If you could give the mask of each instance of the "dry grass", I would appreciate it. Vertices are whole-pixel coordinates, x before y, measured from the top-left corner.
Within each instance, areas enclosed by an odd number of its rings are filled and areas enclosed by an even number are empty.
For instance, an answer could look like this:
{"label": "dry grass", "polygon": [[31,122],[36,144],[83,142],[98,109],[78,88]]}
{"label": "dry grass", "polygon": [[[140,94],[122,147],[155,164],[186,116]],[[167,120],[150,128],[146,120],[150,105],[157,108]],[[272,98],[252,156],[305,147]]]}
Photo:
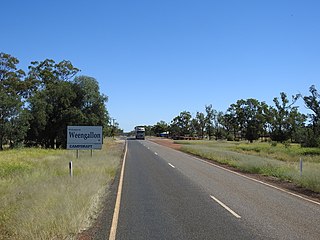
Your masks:
{"label": "dry grass", "polygon": [[[298,185],[315,192],[320,192],[320,149],[314,149],[302,148],[297,145],[287,146],[280,144],[273,146],[267,143],[256,143],[252,144],[232,142],[202,141],[178,141],[176,142],[183,145],[181,150],[208,159],[232,166],[246,172],[252,173],[256,173],[268,176],[273,176],[285,180],[290,181]],[[303,158],[303,169],[302,176],[300,176],[300,170],[299,166],[300,158]]]}
{"label": "dry grass", "polygon": [[[0,152],[0,239],[73,239],[80,230],[89,226],[91,221],[99,211],[103,197],[105,197],[107,186],[114,177],[121,158],[124,144],[110,140],[106,140],[102,150],[95,150],[92,158],[89,151],[80,151],[80,159],[75,159],[75,151],[59,150],[25,149]],[[71,179],[69,175],[68,163],[72,159],[74,171]]]}

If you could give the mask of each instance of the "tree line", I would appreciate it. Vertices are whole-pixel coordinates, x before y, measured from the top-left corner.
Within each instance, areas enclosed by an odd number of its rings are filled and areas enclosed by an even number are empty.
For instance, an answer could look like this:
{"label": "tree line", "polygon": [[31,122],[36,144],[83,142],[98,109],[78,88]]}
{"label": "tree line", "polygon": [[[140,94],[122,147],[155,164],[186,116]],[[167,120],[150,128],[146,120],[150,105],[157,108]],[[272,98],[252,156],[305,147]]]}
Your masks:
{"label": "tree line", "polygon": [[[300,143],[304,146],[316,147],[320,147],[320,96],[315,86],[313,84],[309,89],[310,95],[304,96],[298,94],[289,99],[286,93],[281,92],[279,97],[273,99],[274,106],[270,106],[265,103],[253,98],[245,99],[241,99],[230,105],[225,113],[214,109],[211,104],[205,106],[205,112],[197,112],[194,117],[189,111],[183,111],[177,116],[173,118],[170,125],[163,121],[158,122],[153,126],[146,126],[147,134],[154,135],[159,135],[167,131],[172,138],[178,138],[192,137],[200,139],[209,138],[207,139],[247,140],[251,142],[260,139],[270,139],[277,142],[291,142]],[[311,113],[306,115],[299,112],[298,107],[294,105],[299,98],[303,99],[305,106],[309,109]]]}
{"label": "tree line", "polygon": [[114,128],[110,126],[110,118],[105,104],[109,98],[105,95],[100,93],[98,81],[94,78],[89,76],[75,76],[80,70],[72,65],[70,61],[63,60],[57,63],[51,59],[31,62],[27,73],[17,67],[19,60],[10,54],[0,52],[0,150],[6,145],[12,148],[20,145],[33,146],[39,146],[49,148],[66,147],[66,127],[69,125],[99,125],[104,127],[104,134],[112,134]]}

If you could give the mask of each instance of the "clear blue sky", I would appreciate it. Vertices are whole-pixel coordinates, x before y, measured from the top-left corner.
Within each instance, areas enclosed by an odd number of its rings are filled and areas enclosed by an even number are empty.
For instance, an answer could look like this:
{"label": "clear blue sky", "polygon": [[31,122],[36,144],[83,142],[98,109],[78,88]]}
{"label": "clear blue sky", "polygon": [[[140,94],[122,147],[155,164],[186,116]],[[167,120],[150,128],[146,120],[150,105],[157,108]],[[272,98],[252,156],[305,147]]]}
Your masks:
{"label": "clear blue sky", "polygon": [[[284,91],[290,96],[297,93],[308,94],[309,87],[313,84],[319,89],[320,71],[320,1],[316,0],[191,0],[163,0],[159,1],[145,0],[57,0],[53,1],[33,0],[11,0],[1,2],[0,51],[11,54],[20,60],[19,67],[26,71],[31,61],[41,61],[49,57],[56,61],[69,60],[77,67],[81,69],[81,74],[95,77],[100,83],[101,92],[109,97],[107,109],[125,131],[131,131],[136,124],[152,125],[161,120],[169,122],[182,111],[186,110],[194,114],[198,111],[204,111],[205,105],[212,104],[214,109],[225,112],[229,105],[240,99],[254,98],[272,105],[272,99]],[[305,111],[301,101],[301,112]]]}

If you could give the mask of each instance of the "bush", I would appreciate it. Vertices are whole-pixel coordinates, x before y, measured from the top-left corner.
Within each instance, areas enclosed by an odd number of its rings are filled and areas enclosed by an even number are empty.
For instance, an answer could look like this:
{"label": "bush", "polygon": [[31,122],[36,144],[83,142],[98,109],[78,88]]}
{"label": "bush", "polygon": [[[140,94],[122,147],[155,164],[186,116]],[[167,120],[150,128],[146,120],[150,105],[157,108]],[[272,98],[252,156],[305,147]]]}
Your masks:
{"label": "bush", "polygon": [[277,142],[276,141],[272,141],[271,144],[272,147],[276,147],[277,146]]}

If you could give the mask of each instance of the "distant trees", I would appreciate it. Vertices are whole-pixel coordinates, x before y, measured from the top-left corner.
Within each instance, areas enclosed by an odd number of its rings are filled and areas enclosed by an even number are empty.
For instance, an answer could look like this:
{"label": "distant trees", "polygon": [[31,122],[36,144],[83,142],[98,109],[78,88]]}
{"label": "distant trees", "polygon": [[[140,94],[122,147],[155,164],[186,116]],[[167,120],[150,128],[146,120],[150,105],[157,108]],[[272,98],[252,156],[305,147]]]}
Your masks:
{"label": "distant trees", "polygon": [[320,95],[318,91],[314,85],[312,85],[309,89],[309,90],[311,94],[310,96],[304,96],[303,99],[307,108],[311,110],[312,112],[313,113],[309,114],[310,122],[307,129],[307,134],[305,142],[306,145],[311,146],[320,146]]}
{"label": "distant trees", "polygon": [[[237,140],[245,139],[252,142],[261,138],[279,142],[284,142],[288,141],[300,143],[306,146],[320,147],[320,95],[314,85],[309,88],[310,96],[303,96],[299,95],[293,96],[291,102],[288,98],[286,93],[281,92],[279,97],[273,99],[274,106],[269,106],[264,102],[251,98],[245,100],[241,99],[230,105],[225,113],[216,111],[211,104],[205,106],[205,113],[199,112],[193,117],[189,111],[183,111],[171,121],[168,128],[171,136],[182,137],[196,137],[202,139],[206,137],[209,139],[215,138],[216,140],[220,139]],[[298,107],[294,105],[299,98],[303,98],[306,107],[313,112],[307,116],[298,111]]]}
{"label": "distant trees", "polygon": [[306,120],[306,116],[298,112],[298,107],[293,106],[299,96],[294,96],[291,103],[289,101],[286,94],[284,92],[280,92],[280,101],[276,96],[273,100],[275,107],[270,107],[269,112],[270,132],[270,136],[272,140],[282,142],[289,140],[294,141],[298,141],[302,139],[298,135],[298,129],[303,127]]}
{"label": "distant trees", "polygon": [[164,121],[162,120],[158,122],[153,126],[152,127],[151,133],[152,131],[154,134],[154,135],[158,136],[163,133],[169,131],[169,125]]}
{"label": "distant trees", "polygon": [[251,142],[258,139],[264,132],[264,127],[266,120],[266,114],[267,108],[265,103],[251,98],[252,99],[242,100],[244,99],[238,100],[235,104],[231,104],[227,111],[227,118],[230,122],[229,124],[229,128],[233,128],[234,136],[235,139],[240,138],[240,139],[245,138]]}
{"label": "distant trees", "polygon": [[39,62],[32,62],[27,75],[15,66],[20,62],[8,54],[0,53],[0,149],[2,149],[4,144],[9,143],[12,147],[23,142],[30,146],[41,146],[49,148],[62,147],[66,146],[66,129],[67,125],[101,125],[108,129],[109,117],[105,104],[107,97],[100,93],[98,82],[94,78],[86,76],[73,77],[80,71],[69,61],[62,61],[57,63],[53,60],[49,59]]}
{"label": "distant trees", "polygon": [[190,135],[192,134],[191,129],[191,121],[192,117],[190,112],[186,111],[183,111],[176,117],[172,120],[170,127],[170,131],[173,136],[185,136]]}

